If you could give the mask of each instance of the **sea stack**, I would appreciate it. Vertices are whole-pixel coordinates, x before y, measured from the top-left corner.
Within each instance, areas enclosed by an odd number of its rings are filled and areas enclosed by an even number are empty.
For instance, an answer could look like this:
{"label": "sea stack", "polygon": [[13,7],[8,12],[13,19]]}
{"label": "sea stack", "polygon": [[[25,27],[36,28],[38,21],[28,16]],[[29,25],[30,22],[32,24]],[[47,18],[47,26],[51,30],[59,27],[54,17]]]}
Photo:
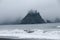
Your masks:
{"label": "sea stack", "polygon": [[22,19],[21,24],[38,24],[45,23],[45,22],[38,11],[37,13],[37,10],[33,11],[35,10],[30,10],[26,16]]}

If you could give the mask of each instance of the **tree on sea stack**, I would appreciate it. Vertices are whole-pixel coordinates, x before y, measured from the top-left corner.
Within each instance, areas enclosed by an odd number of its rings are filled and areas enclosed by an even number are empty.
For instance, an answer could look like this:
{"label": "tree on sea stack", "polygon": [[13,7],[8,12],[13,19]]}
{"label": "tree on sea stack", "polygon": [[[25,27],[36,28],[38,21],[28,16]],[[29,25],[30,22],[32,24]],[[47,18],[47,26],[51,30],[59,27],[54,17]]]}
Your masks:
{"label": "tree on sea stack", "polygon": [[39,11],[38,13],[37,10],[30,10],[26,16],[22,19],[21,24],[36,24],[45,23],[45,22],[40,15]]}

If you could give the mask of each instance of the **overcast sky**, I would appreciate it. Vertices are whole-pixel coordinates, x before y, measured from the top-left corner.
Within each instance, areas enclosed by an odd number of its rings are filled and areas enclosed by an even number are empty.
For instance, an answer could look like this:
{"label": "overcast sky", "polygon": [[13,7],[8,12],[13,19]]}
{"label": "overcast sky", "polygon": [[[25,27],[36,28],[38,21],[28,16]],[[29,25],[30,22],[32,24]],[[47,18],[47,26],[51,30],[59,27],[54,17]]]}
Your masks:
{"label": "overcast sky", "polygon": [[52,19],[58,17],[60,17],[60,0],[0,0],[0,22],[3,22],[9,20],[9,21],[13,21],[17,18],[20,17],[21,18],[25,16],[28,12],[30,9],[38,10],[43,18],[46,19]]}

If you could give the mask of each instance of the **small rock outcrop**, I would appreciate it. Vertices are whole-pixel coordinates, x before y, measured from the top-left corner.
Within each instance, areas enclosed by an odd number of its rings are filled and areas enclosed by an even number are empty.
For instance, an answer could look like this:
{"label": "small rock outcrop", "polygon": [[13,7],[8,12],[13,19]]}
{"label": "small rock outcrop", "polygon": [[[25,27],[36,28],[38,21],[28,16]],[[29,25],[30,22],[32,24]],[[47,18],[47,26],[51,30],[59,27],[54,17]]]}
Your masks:
{"label": "small rock outcrop", "polygon": [[31,10],[32,11],[29,11],[27,15],[22,19],[21,24],[34,24],[45,23],[45,22],[42,18],[39,12]]}

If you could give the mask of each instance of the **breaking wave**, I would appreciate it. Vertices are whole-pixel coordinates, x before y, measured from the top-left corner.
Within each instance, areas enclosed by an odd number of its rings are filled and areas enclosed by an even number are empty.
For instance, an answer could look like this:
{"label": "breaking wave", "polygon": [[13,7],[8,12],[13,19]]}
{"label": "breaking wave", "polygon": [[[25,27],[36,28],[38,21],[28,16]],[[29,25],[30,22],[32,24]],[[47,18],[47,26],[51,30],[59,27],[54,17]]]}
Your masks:
{"label": "breaking wave", "polygon": [[0,32],[0,36],[9,36],[21,38],[36,38],[40,39],[44,38],[49,39],[60,39],[60,31],[47,31],[38,29],[28,30],[15,29],[13,30],[1,30]]}

